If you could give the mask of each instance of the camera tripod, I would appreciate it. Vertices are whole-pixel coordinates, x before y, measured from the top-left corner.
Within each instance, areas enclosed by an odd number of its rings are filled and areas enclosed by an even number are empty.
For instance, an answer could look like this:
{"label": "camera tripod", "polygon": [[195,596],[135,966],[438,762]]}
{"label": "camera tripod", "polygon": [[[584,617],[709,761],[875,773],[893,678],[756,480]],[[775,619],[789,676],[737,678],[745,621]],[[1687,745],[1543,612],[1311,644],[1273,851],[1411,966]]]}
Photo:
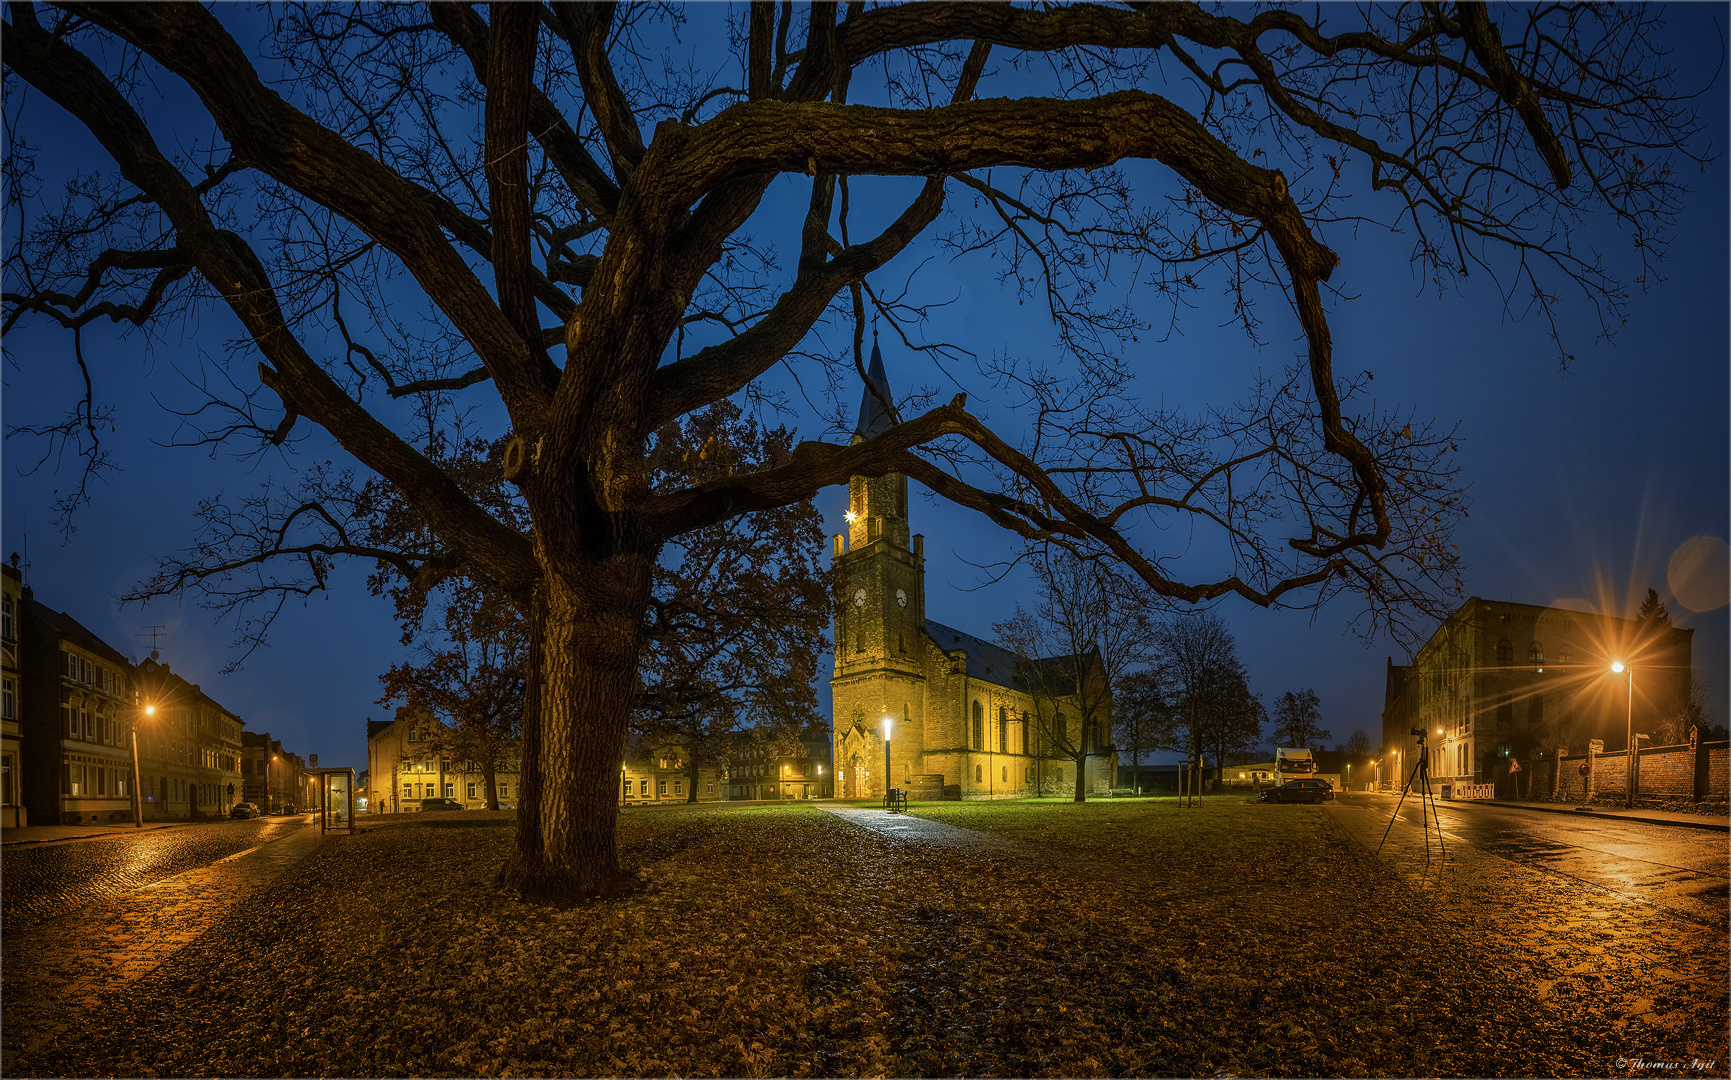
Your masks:
{"label": "camera tripod", "polygon": [[[1432,818],[1436,821],[1438,837],[1439,861],[1446,859],[1440,820],[1436,812],[1435,798],[1431,792],[1428,763],[1428,749],[1425,735],[1421,729],[1414,729],[1418,744],[1417,758],[1407,785],[1402,794],[1377,850],[1379,854],[1407,796],[1414,783],[1423,783],[1420,792],[1421,824],[1424,834],[1426,849],[1426,866],[1430,864],[1429,823]],[[1429,806],[1429,818],[1425,817],[1427,801]]]}

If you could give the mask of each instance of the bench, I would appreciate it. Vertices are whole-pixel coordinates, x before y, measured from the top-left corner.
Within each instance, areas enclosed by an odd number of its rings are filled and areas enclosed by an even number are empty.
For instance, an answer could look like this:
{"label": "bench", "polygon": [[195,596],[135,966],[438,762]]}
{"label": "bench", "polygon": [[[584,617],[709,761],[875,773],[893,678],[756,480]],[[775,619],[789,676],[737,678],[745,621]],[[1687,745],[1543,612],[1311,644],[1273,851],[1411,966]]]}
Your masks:
{"label": "bench", "polygon": [[888,812],[906,812],[908,797],[907,791],[903,789],[890,788],[886,796],[884,807]]}
{"label": "bench", "polygon": [[1138,792],[1133,788],[1113,788],[1106,791],[1107,796],[1113,798],[1136,797]]}

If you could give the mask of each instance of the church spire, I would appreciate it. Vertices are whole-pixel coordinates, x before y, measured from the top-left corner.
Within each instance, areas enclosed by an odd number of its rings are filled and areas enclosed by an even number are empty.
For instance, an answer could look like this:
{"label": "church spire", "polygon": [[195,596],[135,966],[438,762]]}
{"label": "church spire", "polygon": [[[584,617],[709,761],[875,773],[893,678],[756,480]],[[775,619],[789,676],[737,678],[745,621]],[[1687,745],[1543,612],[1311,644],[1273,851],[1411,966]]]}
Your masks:
{"label": "church spire", "polygon": [[877,339],[877,332],[874,324],[874,339],[867,376],[868,385],[863,391],[858,423],[854,434],[857,440],[864,441],[886,431],[898,421],[892,411],[893,401]]}

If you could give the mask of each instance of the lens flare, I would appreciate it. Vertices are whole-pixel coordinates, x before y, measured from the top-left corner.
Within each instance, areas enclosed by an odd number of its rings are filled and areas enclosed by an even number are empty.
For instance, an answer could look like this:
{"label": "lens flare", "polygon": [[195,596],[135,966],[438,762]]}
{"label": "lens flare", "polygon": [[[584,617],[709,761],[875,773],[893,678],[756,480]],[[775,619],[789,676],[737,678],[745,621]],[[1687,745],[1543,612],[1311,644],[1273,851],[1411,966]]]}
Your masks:
{"label": "lens flare", "polygon": [[1681,544],[1670,558],[1667,573],[1667,582],[1671,592],[1682,605],[1696,612],[1710,611],[1726,605],[1731,599],[1731,552],[1725,542],[1715,537],[1697,536]]}

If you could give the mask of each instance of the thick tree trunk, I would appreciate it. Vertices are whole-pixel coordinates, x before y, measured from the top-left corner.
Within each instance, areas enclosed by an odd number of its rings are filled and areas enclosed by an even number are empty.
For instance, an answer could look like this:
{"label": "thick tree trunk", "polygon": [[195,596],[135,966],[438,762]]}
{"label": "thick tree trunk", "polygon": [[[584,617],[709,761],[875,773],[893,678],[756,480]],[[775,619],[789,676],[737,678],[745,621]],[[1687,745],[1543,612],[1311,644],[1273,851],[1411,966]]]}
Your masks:
{"label": "thick tree trunk", "polygon": [[1076,779],[1073,799],[1074,803],[1084,803],[1086,799],[1086,769],[1087,753],[1083,752],[1075,756],[1074,760],[1076,765]]}
{"label": "thick tree trunk", "polygon": [[578,572],[579,582],[550,571],[538,591],[532,636],[529,704],[524,719],[522,795],[519,802],[518,853],[500,873],[500,885],[520,891],[526,898],[560,901],[628,892],[629,879],[619,862],[615,839],[618,782],[628,718],[637,694],[639,633],[647,603],[649,558],[615,558]]}

